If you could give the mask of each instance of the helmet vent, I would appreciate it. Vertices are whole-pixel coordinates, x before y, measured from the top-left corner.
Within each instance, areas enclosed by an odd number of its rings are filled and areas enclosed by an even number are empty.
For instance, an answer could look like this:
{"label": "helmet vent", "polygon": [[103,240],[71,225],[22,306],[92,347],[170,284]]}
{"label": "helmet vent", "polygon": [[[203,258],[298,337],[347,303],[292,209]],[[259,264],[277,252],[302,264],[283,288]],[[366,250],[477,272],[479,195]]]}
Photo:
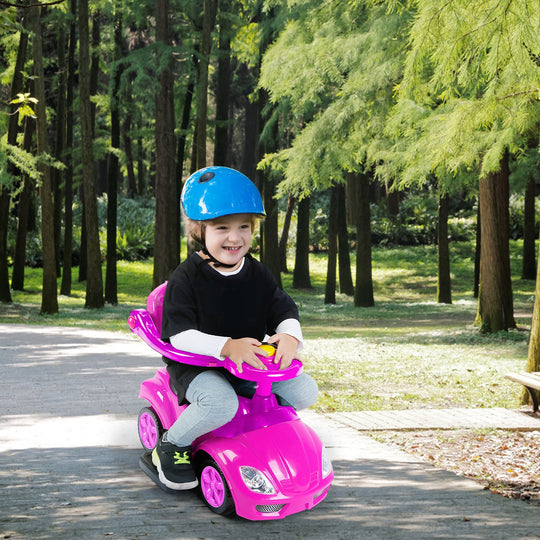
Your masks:
{"label": "helmet vent", "polygon": [[204,183],[210,181],[215,175],[215,173],[210,171],[201,175],[198,180],[199,183]]}

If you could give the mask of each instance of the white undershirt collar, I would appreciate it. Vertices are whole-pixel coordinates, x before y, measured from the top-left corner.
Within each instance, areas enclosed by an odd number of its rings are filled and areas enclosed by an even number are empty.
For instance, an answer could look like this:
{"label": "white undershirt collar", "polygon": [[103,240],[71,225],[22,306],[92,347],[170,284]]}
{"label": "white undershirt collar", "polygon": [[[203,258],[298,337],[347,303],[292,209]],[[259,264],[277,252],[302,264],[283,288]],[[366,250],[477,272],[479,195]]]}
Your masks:
{"label": "white undershirt collar", "polygon": [[221,270],[218,268],[212,267],[213,269],[222,275],[226,277],[232,276],[238,274],[243,268],[245,261],[245,256],[241,261],[240,266],[236,269],[232,271],[227,271]]}

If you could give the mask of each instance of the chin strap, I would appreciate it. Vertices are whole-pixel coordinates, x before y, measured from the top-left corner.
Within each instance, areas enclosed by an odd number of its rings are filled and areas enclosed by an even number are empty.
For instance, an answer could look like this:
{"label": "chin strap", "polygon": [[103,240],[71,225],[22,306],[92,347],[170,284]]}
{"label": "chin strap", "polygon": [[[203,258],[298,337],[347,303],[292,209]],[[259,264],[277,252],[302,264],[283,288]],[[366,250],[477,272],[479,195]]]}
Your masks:
{"label": "chin strap", "polygon": [[217,267],[224,268],[232,268],[236,266],[236,264],[230,264],[224,263],[215,258],[214,256],[210,254],[205,244],[203,246],[201,251],[208,257],[207,261],[213,263],[214,267],[219,268]]}
{"label": "chin strap", "polygon": [[205,231],[206,225],[203,223],[201,227],[201,237],[199,238],[198,236],[192,235],[193,239],[201,246],[201,251],[209,258],[204,261],[208,263],[212,262],[215,268],[233,268],[237,264],[230,264],[224,263],[215,258],[208,250],[206,246],[205,239]]}

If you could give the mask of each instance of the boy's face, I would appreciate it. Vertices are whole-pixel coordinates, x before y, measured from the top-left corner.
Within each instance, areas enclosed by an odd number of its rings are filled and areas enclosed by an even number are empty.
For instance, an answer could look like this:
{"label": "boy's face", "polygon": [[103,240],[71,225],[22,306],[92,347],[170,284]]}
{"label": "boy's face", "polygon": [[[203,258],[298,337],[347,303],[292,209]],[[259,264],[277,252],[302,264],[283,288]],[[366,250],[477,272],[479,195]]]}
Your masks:
{"label": "boy's face", "polygon": [[232,271],[238,267],[243,258],[248,252],[250,248],[252,239],[252,220],[250,214],[236,214],[223,217],[207,222],[205,232],[205,236],[206,246],[209,252],[214,258],[223,263],[235,266],[227,270]]}

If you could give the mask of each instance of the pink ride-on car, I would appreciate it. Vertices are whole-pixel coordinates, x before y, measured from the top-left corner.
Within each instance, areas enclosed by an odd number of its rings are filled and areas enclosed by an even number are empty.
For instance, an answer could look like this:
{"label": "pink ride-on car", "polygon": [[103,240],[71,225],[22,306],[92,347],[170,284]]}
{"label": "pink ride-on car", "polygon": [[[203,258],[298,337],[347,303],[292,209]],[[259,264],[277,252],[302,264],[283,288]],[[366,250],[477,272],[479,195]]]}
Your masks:
{"label": "pink ride-on car", "polygon": [[[251,398],[239,396],[240,405],[237,414],[229,423],[195,440],[192,444],[192,457],[204,501],[211,510],[219,514],[226,515],[236,511],[237,515],[252,520],[278,519],[314,507],[326,497],[334,475],[331,463],[319,438],[313,430],[302,422],[292,407],[280,406],[271,390],[272,382],[294,378],[302,372],[303,367],[299,360],[294,360],[289,368],[281,370],[265,357],[259,357],[268,365],[268,371],[258,370],[244,363],[242,374],[238,372],[234,362],[179,351],[160,339],[163,298],[166,282],[155,289],[148,297],[147,308],[132,311],[128,320],[129,328],[154,350],[169,359],[187,364],[214,367],[224,367],[237,377],[257,382],[256,394]],[[139,397],[150,403],[139,412],[138,427],[140,440],[145,450],[139,461],[144,472],[166,491],[172,491],[160,482],[150,454],[162,433],[172,425],[186,407],[180,405],[171,387],[168,373],[165,367],[157,370],[154,376],[141,384]]]}

